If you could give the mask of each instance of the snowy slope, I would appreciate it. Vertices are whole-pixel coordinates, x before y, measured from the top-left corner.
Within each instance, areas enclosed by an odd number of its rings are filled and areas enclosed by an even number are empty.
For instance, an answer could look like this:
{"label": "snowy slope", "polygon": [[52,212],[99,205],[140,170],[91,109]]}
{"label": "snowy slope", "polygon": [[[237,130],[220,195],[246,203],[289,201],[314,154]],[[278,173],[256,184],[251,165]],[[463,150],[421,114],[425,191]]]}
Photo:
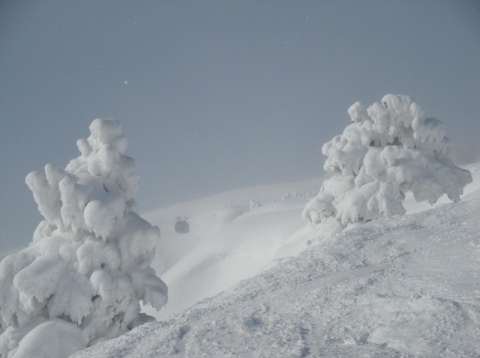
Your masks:
{"label": "snowy slope", "polygon": [[[334,238],[325,239],[298,255],[314,235],[314,231],[298,218],[312,185],[303,183],[296,195],[286,195],[272,202],[285,188],[278,187],[267,196],[265,189],[248,191],[229,201],[227,207],[216,205],[226,198],[226,194],[180,207],[164,209],[149,215],[148,219],[157,224],[154,218],[197,214],[189,219],[192,230],[188,235],[175,235],[163,226],[164,239],[157,246],[165,252],[158,254],[156,267],[170,288],[170,307],[160,317],[174,317],[169,320],[144,325],[123,336],[78,353],[75,357],[156,357],[161,356],[210,357],[316,357],[480,357],[480,225],[478,221],[480,209],[480,173],[478,164],[468,168],[473,172],[474,182],[468,186],[462,202],[457,204],[440,204],[432,210],[422,211],[426,207],[410,202],[406,204],[411,215],[376,221],[358,226]],[[204,300],[185,311],[181,311],[192,302],[225,290],[225,292]],[[161,257],[168,257],[168,247],[176,250],[167,264],[160,265]],[[250,208],[244,201],[264,200],[264,206]],[[238,209],[238,200],[244,200],[242,209]],[[266,196],[261,199],[254,196],[260,192]],[[200,225],[208,217],[210,225]]]}
{"label": "snowy slope", "polygon": [[[301,212],[306,203],[320,187],[320,179],[305,182],[262,186],[225,193],[156,211],[144,216],[147,220],[161,228],[162,236],[157,245],[157,256],[152,265],[169,287],[169,301],[166,307],[158,313],[147,308],[147,312],[154,315],[158,319],[165,319],[206,297],[210,297],[232,286],[239,281],[253,276],[262,271],[276,259],[287,256],[296,255],[305,248],[311,229],[301,217]],[[187,234],[176,234],[174,229],[175,217],[188,217],[191,231]]]}

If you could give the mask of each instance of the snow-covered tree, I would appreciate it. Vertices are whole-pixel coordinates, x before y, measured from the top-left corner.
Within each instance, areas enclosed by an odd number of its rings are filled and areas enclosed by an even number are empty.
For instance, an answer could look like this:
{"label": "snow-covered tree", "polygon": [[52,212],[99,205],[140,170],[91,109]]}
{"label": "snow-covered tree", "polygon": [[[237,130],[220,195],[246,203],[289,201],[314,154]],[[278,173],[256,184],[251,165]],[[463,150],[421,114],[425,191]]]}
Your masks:
{"label": "snow-covered tree", "polygon": [[113,119],[95,119],[89,127],[91,134],[87,139],[81,139],[76,143],[82,155],[71,161],[64,170],[48,164],[43,172],[32,172],[26,178],[26,183],[32,191],[39,210],[44,218],[37,228],[30,246],[3,259],[0,263],[0,357],[7,357],[65,357],[78,350],[106,339],[120,335],[149,318],[140,312],[140,300],[159,309],[167,302],[167,287],[155,274],[150,265],[155,253],[155,243],[159,236],[159,229],[149,224],[136,213],[136,206],[133,196],[137,188],[139,178],[135,168],[134,160],[124,154],[127,147],[127,139],[123,136],[120,123]]}
{"label": "snow-covered tree", "polygon": [[327,158],[324,167],[329,176],[324,182],[319,192],[306,206],[302,215],[314,224],[322,223],[325,233],[332,233],[341,230],[351,223],[373,220],[381,216],[404,214],[403,201],[407,192],[411,192],[417,201],[427,201],[433,205],[444,193],[454,202],[459,201],[464,187],[473,180],[470,172],[456,166],[452,160],[452,144],[446,136],[443,124],[438,119],[426,117],[419,105],[409,96],[387,94],[380,103],[375,103],[366,109],[358,102],[353,104],[348,110],[352,123],[345,128],[343,133],[335,137],[323,146],[322,151]]}

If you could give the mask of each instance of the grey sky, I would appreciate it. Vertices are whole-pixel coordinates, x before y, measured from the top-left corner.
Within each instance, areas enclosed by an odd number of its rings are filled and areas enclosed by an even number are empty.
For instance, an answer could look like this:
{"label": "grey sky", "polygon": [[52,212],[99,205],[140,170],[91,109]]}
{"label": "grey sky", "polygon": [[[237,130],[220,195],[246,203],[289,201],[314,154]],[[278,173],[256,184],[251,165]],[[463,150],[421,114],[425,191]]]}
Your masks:
{"label": "grey sky", "polygon": [[358,99],[367,106],[388,93],[411,94],[429,114],[444,120],[449,135],[465,155],[479,154],[480,48],[480,2],[435,0],[301,1],[167,1],[77,0],[39,1],[3,0],[0,5],[0,251],[26,245],[40,219],[31,193],[23,182],[27,173],[52,163],[63,168],[69,160],[79,155],[75,141],[88,135],[88,125],[96,117],[115,117],[121,121],[130,144],[127,153],[136,159],[141,181],[137,199],[143,211],[222,191],[254,185],[300,180],[321,176],[324,159],[321,154],[321,145],[343,129],[348,122],[347,108]]}

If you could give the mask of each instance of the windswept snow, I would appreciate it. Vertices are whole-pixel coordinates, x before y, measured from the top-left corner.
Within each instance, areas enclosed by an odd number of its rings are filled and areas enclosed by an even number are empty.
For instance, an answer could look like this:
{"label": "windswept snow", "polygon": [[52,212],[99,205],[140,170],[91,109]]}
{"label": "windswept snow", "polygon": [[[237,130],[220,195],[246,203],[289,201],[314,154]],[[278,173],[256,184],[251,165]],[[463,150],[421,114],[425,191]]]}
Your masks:
{"label": "windswept snow", "polygon": [[[308,357],[480,357],[480,224],[477,219],[480,208],[480,164],[469,167],[473,175],[473,183],[468,185],[460,203],[443,205],[442,198],[434,209],[423,211],[426,207],[406,200],[407,216],[381,219],[355,227],[335,237],[326,238],[309,246],[309,242],[315,235],[314,229],[297,220],[302,210],[300,203],[309,200],[301,194],[289,195],[259,207],[243,206],[244,210],[227,217],[225,208],[208,209],[208,204],[221,202],[221,196],[203,202],[164,209],[146,216],[156,225],[154,217],[171,215],[188,216],[197,209],[200,214],[191,217],[191,232],[186,235],[175,235],[160,225],[165,236],[157,247],[175,248],[174,259],[160,268],[163,278],[172,290],[163,318],[170,319],[141,326],[125,335],[78,353],[73,357],[149,357],[168,356],[191,357]],[[201,226],[200,215],[219,218],[210,225]],[[243,200],[257,200],[254,194],[263,190],[243,192]],[[220,294],[203,300],[185,311],[187,304],[216,293]],[[233,199],[227,206],[236,206]],[[169,304],[184,299],[182,303]]]}

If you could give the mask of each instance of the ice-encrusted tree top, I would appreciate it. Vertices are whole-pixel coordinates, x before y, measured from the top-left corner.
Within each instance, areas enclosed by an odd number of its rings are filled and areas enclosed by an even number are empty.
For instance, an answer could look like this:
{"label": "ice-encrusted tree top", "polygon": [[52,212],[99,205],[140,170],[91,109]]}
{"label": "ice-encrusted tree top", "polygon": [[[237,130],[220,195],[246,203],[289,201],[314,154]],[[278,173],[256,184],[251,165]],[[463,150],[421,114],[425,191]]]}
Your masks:
{"label": "ice-encrusted tree top", "polygon": [[381,103],[375,103],[366,109],[358,102],[353,104],[348,110],[352,123],[345,128],[342,134],[335,137],[323,146],[322,151],[327,158],[323,169],[331,176],[325,180],[317,196],[308,203],[302,215],[314,224],[330,222],[331,231],[340,230],[350,223],[371,220],[383,215],[403,214],[405,210],[402,204],[406,193],[411,191],[417,201],[427,201],[433,204],[445,193],[454,203],[459,200],[464,188],[472,179],[469,172],[458,167],[452,162],[452,144],[445,134],[443,123],[436,118],[428,118],[418,104],[409,96],[388,94],[382,98]]}
{"label": "ice-encrusted tree top", "polygon": [[[77,142],[81,155],[72,161],[63,170],[48,163],[43,172],[32,172],[26,178],[26,183],[32,191],[39,210],[44,218],[35,231],[33,241],[29,247],[0,261],[0,357],[28,356],[34,346],[38,354],[43,347],[49,356],[65,356],[77,350],[102,340],[120,335],[146,319],[140,312],[139,301],[143,301],[159,309],[167,302],[167,288],[150,267],[159,233],[159,229],[150,225],[136,213],[136,205],[133,199],[139,180],[133,159],[125,155],[127,140],[122,134],[121,124],[115,119],[95,119],[90,126],[90,136]],[[52,351],[50,346],[45,347],[54,331],[63,332],[65,336],[61,352]],[[68,342],[75,342],[71,347]]]}

